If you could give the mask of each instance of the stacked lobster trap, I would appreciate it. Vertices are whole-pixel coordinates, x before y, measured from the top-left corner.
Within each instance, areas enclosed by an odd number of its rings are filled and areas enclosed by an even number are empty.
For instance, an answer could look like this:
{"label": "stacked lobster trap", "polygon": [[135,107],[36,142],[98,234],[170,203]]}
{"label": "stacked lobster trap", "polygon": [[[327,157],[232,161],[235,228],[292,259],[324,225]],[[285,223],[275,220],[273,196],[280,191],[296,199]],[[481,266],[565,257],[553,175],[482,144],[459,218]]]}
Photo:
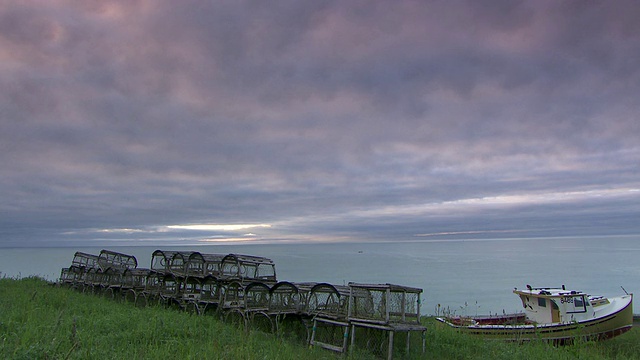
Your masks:
{"label": "stacked lobster trap", "polygon": [[424,353],[426,328],[420,324],[420,295],[423,289],[391,284],[372,284],[350,283],[344,286],[325,283],[277,281],[275,263],[269,258],[236,254],[204,254],[199,252],[157,250],[152,253],[151,268],[139,268],[134,256],[103,249],[98,255],[76,252],[70,267],[62,269],[59,284],[85,292],[101,295],[115,300],[126,301],[142,307],[156,304],[185,310],[198,314],[215,314],[228,321],[247,327],[252,326],[268,331],[278,331],[284,321],[295,321],[309,344],[340,352],[360,346],[391,358],[395,344],[401,339],[408,353],[412,334],[420,334]]}

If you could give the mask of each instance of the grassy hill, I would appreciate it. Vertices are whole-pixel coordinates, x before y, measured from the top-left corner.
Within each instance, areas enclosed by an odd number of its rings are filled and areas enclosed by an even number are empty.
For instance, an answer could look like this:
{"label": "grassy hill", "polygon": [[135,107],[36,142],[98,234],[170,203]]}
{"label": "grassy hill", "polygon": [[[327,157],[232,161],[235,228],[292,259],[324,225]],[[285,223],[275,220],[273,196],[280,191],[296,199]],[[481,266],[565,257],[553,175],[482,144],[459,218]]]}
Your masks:
{"label": "grassy hill", "polygon": [[[38,278],[13,279],[3,278],[0,282],[0,358],[7,359],[194,359],[323,359],[343,358],[329,351],[305,346],[303,337],[284,331],[277,335],[255,330],[245,331],[232,324],[225,323],[213,316],[200,316],[158,307],[137,308],[127,303],[118,303],[104,298],[54,286]],[[624,335],[608,341],[596,343],[580,343],[570,346],[558,347],[536,342],[522,345],[483,341],[458,334],[450,329],[436,327],[432,319],[428,319],[427,351],[424,355],[412,353],[413,358],[436,359],[470,359],[481,358],[504,359],[640,359],[640,331],[636,328]],[[364,348],[346,356],[353,359],[374,358]]]}

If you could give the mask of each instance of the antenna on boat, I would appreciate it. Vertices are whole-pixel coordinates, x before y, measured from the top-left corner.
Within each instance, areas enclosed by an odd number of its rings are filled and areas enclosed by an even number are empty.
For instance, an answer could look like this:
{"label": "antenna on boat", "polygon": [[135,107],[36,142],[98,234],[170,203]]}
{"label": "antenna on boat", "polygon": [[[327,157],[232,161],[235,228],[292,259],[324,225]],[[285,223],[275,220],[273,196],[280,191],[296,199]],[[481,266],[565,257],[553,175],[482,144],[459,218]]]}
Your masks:
{"label": "antenna on boat", "polygon": [[629,293],[624,289],[625,288],[621,286],[622,290],[624,291],[626,295],[629,295]]}

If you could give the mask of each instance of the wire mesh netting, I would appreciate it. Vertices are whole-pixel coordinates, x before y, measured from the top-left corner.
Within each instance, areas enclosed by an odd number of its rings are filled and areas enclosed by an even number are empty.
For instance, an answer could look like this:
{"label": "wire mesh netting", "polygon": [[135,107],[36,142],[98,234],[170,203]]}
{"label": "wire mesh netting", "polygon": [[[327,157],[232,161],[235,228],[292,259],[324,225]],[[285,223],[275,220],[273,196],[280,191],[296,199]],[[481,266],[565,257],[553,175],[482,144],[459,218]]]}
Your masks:
{"label": "wire mesh netting", "polygon": [[418,323],[419,319],[419,295],[422,289],[417,289],[389,284],[355,284],[351,283],[351,288],[349,308],[349,320],[360,320],[382,324],[399,323]]}
{"label": "wire mesh netting", "polygon": [[280,282],[273,287],[270,292],[270,296],[269,311],[272,313],[297,313],[300,309],[301,300],[299,290],[295,284],[287,282]]}
{"label": "wire mesh netting", "polygon": [[269,293],[270,289],[266,284],[256,282],[248,285],[245,291],[245,306],[247,309],[260,310],[264,310],[268,309],[269,305],[270,299]]}
{"label": "wire mesh netting", "polygon": [[336,286],[325,283],[320,283],[312,287],[307,298],[306,307],[306,312],[311,315],[331,318],[336,319],[346,319],[348,308],[349,288],[344,286]]}
{"label": "wire mesh netting", "polygon": [[418,309],[419,294],[408,292],[391,292],[389,295],[388,309],[389,311],[390,321],[407,322],[418,322],[419,318],[418,319],[419,314]]}
{"label": "wire mesh netting", "polygon": [[374,320],[381,322],[386,322],[386,292],[381,290],[357,288],[353,288],[351,298],[350,310],[349,319]]}

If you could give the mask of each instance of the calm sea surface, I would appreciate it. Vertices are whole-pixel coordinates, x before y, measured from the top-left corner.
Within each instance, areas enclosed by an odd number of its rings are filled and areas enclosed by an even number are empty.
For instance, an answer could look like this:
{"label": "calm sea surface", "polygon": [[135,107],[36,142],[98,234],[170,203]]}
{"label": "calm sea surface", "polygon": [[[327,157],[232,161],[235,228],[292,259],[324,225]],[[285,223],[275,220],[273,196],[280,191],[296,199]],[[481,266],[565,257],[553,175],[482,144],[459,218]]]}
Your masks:
{"label": "calm sea surface", "polygon": [[[163,250],[188,250],[219,254],[236,253],[268,257],[274,260],[279,280],[328,282],[335,284],[346,284],[350,282],[375,283],[390,283],[422,288],[422,314],[435,314],[438,304],[457,313],[469,315],[520,311],[520,300],[511,292],[515,287],[522,288],[529,284],[535,287],[566,285],[570,289],[581,290],[591,294],[610,296],[624,294],[622,286],[630,293],[640,294],[640,236],[472,240],[377,243],[235,245],[208,245],[184,247],[162,247]],[[103,248],[0,248],[0,276],[21,277],[37,275],[56,282],[61,268],[69,266],[76,250],[96,254]],[[107,249],[137,256],[139,267],[150,268],[151,254],[157,247],[137,247],[110,247]],[[634,313],[640,313],[639,300],[634,299]]]}

